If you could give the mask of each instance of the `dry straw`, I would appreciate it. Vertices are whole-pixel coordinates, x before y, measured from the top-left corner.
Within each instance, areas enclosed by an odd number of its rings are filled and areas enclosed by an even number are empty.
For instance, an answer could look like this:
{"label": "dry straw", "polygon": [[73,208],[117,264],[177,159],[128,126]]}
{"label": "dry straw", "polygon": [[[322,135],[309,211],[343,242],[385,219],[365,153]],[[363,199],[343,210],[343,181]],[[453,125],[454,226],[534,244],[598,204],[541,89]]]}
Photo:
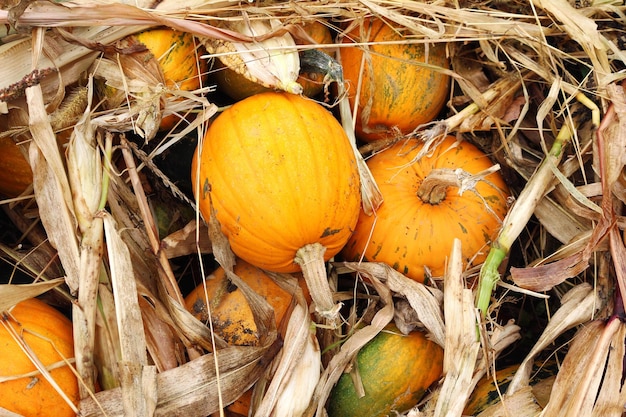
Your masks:
{"label": "dry straw", "polygon": [[[626,201],[624,169],[626,142],[626,92],[621,84],[626,66],[624,28],[626,9],[621,1],[568,2],[564,0],[498,1],[420,1],[254,2],[211,1],[179,2],[92,2],[87,0],[61,3],[37,1],[20,3],[23,7],[0,10],[0,22],[13,28],[0,45],[0,135],[12,137],[24,149],[33,172],[33,187],[20,198],[3,201],[2,208],[34,249],[26,254],[1,242],[3,259],[34,277],[34,284],[0,286],[2,312],[22,299],[42,294],[55,295],[64,282],[62,300],[72,299],[77,374],[80,378],[81,416],[195,416],[224,415],[222,409],[258,382],[252,407],[257,416],[286,415],[285,407],[303,416],[324,415],[324,406],[332,387],[362,347],[399,315],[414,318],[414,324],[445,349],[444,377],[407,416],[459,416],[478,379],[490,373],[499,356],[526,330],[514,323],[497,321],[507,299],[492,296],[513,293],[519,298],[547,297],[551,316],[499,403],[480,414],[486,416],[516,415],[533,416],[619,416],[623,415],[624,299],[626,289],[623,205]],[[445,117],[415,130],[414,135],[434,145],[447,132],[481,144],[509,176],[515,198],[490,255],[480,271],[465,270],[456,245],[449,257],[446,277],[436,277],[432,285],[418,284],[387,266],[365,262],[333,264],[330,279],[334,302],[359,300],[366,308],[345,315],[346,335],[309,322],[305,298],[292,276],[273,276],[277,283],[297,294],[283,341],[269,305],[232,272],[233,256],[215,220],[197,218],[167,237],[159,236],[141,173],[151,169],[175,196],[183,194],[151,160],[190,134],[201,139],[209,119],[220,110],[206,95],[211,86],[171,96],[140,63],[120,57],[119,40],[148,27],[161,25],[196,34],[209,51],[199,59],[236,58],[247,67],[241,71],[262,71],[263,51],[282,58],[278,73],[265,74],[267,86],[293,90],[298,48],[311,48],[291,42],[304,21],[319,20],[339,31],[370,15],[381,16],[407,29],[406,42],[447,44],[453,88]],[[250,301],[260,333],[257,346],[230,346],[184,309],[172,258],[212,254]],[[545,410],[540,410],[529,388],[530,368],[537,357],[554,350],[565,334],[570,345]],[[357,149],[351,110],[336,72],[324,81],[338,86],[338,113],[361,162],[362,193],[371,212],[380,204],[380,195]],[[151,142],[161,116],[173,113],[198,115],[183,131],[167,132],[149,155],[128,139],[132,132]],[[103,77],[124,91],[127,99],[116,108],[103,112],[93,98],[92,77]],[[72,130],[66,151],[60,153],[55,136],[62,129]],[[357,276],[354,286],[367,291],[338,291],[343,276]],[[506,262],[515,252],[524,261],[507,270]],[[66,95],[66,90],[79,81],[88,88]],[[365,156],[386,143],[361,149]],[[299,377],[311,383],[304,394]],[[102,390],[95,394],[97,372]],[[478,281],[479,289],[465,284]]]}

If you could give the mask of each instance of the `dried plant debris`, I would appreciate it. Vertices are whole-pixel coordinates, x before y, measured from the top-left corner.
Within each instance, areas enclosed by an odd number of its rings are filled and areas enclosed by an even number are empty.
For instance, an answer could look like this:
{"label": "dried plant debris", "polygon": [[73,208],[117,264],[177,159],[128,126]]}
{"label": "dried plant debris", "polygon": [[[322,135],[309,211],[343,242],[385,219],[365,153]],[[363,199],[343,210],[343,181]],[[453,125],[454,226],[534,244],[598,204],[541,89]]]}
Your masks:
{"label": "dried plant debris", "polygon": [[[331,391],[342,374],[353,370],[358,352],[393,320],[402,333],[419,329],[444,349],[444,372],[406,416],[460,416],[478,380],[508,362],[519,366],[507,387],[480,416],[622,416],[626,308],[625,179],[626,119],[626,7],[620,0],[572,1],[567,0],[423,2],[367,0],[329,3],[309,1],[189,2],[183,11],[175,0],[130,3],[81,1],[72,2],[0,1],[0,91],[0,137],[19,147],[33,179],[20,196],[0,196],[3,216],[0,249],[3,267],[0,284],[3,312],[22,299],[39,296],[63,308],[74,324],[74,366],[80,382],[81,416],[220,415],[246,391],[252,396],[250,415],[324,416]],[[314,21],[330,29],[334,43],[323,45],[327,63],[323,92],[309,99],[323,104],[340,120],[357,157],[364,211],[374,217],[384,201],[367,165],[368,157],[409,136],[426,143],[426,154],[450,134],[481,147],[501,170],[512,196],[498,236],[485,249],[485,263],[471,268],[455,249],[447,258],[447,274],[424,284],[409,279],[391,266],[367,261],[345,262],[341,253],[325,265],[338,320],[332,328],[315,320],[306,289],[294,275],[269,274],[293,299],[283,324],[275,322],[271,305],[232,271],[236,258],[214,215],[204,220],[197,211],[186,166],[180,180],[166,164],[174,158],[185,160],[174,144],[201,143],[208,125],[229,101],[211,84],[186,92],[167,85],[155,57],[126,37],[156,26],[194,35],[196,65],[204,74],[227,66],[266,88],[302,94],[297,75],[309,65],[300,59],[315,49],[302,24]],[[446,104],[437,117],[403,136],[399,131],[379,142],[365,143],[356,136],[354,112],[347,97],[356,87],[344,83],[338,51],[343,37],[369,17],[378,16],[405,36],[401,43],[444,44],[451,84]],[[186,288],[200,284],[218,264],[227,271],[228,287],[242,290],[260,333],[257,346],[232,346],[183,307]],[[556,356],[559,365],[550,396],[540,401],[528,382],[535,362]],[[178,117],[176,126],[161,131],[160,122],[172,114]],[[108,87],[118,91],[105,102],[99,94]]]}

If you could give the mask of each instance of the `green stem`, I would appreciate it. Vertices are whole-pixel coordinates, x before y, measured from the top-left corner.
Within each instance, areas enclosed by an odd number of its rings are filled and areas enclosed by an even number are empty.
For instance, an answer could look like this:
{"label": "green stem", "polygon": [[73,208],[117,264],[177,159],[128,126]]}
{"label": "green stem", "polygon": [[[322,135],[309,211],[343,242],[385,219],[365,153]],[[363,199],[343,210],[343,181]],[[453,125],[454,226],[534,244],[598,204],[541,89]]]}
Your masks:
{"label": "green stem", "polygon": [[493,245],[485,261],[481,267],[476,302],[476,306],[483,317],[488,308],[490,303],[492,291],[500,277],[498,269],[506,256],[509,248],[500,248]]}
{"label": "green stem", "polygon": [[476,305],[483,319],[489,306],[492,292],[500,276],[498,270],[513,243],[519,236],[534,212],[537,205],[548,189],[554,177],[554,172],[562,156],[563,147],[572,138],[572,129],[568,124],[564,124],[558,134],[550,150],[537,169],[531,177],[504,219],[502,227],[496,240],[492,243],[490,251],[480,271],[478,289],[476,296]]}

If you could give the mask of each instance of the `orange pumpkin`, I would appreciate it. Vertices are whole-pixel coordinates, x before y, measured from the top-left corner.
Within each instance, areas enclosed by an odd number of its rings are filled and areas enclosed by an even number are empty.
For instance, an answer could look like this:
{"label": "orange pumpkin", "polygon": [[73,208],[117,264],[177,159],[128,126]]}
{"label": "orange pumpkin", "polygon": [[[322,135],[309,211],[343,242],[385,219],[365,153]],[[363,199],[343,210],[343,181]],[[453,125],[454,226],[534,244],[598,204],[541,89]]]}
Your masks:
{"label": "orange pumpkin", "polygon": [[345,44],[372,42],[366,47],[357,45],[340,48],[341,63],[351,106],[354,108],[360,77],[362,77],[356,114],[356,135],[362,140],[369,141],[386,138],[400,133],[406,135],[422,124],[432,121],[440,112],[447,99],[449,89],[450,77],[440,70],[449,69],[445,43],[436,43],[430,44],[410,42],[408,34],[398,27],[387,21],[371,17],[348,33],[341,41]]}
{"label": "orange pumpkin", "polygon": [[[502,395],[505,394],[519,367],[518,363],[496,371],[495,378],[494,375],[486,375],[478,382],[467,402],[462,415],[473,416],[478,415],[487,408],[501,401]],[[544,363],[536,362],[529,383],[536,401],[541,408],[545,408],[550,398],[552,387],[559,370],[557,361],[549,361]]]}
{"label": "orange pumpkin", "polygon": [[[323,263],[338,253],[347,241],[357,221],[361,203],[359,174],[353,150],[343,129],[330,112],[316,102],[293,94],[269,92],[253,96],[236,103],[218,116],[209,128],[194,158],[191,176],[200,210],[205,219],[209,219],[212,207],[235,254],[253,265],[274,272],[295,272],[302,269],[313,300],[322,309],[330,308],[328,301],[333,305]],[[328,297],[322,306],[317,286],[325,286]]]}
{"label": "orange pumpkin", "polygon": [[[206,279],[206,293],[204,284],[200,284],[185,297],[185,308],[204,324],[209,322],[208,306],[210,306],[213,330],[229,344],[244,346],[257,346],[259,341],[259,336],[253,314],[247,300],[241,291],[229,281],[223,268],[219,267]],[[258,294],[264,298],[274,309],[276,324],[279,328],[290,308],[294,296],[278,285],[263,271],[238,258],[233,271]],[[251,402],[252,388],[226,408],[227,415],[243,415],[247,417]],[[299,277],[300,285],[307,300],[308,292],[305,283]]]}
{"label": "orange pumpkin", "polygon": [[[210,307],[213,330],[227,342],[234,345],[258,345],[259,336],[252,311],[242,291],[232,284],[226,276],[224,269],[219,266],[206,280],[206,294],[204,284],[198,285],[190,294],[185,297],[185,306],[196,318],[207,324],[209,320],[208,307]],[[281,323],[292,302],[293,296],[283,289],[261,270],[240,259],[234,267],[234,272],[258,294],[264,298],[273,308],[277,325]]]}
{"label": "orange pumpkin", "polygon": [[[161,28],[147,30],[135,35],[136,39],[147,47],[158,61],[168,89],[190,91],[200,88],[204,83],[208,69],[207,61],[198,57],[203,54],[197,50],[198,46],[192,34],[173,30],[169,28]],[[160,130],[169,130],[178,122],[179,118],[175,113],[161,119]]]}
{"label": "orange pumpkin", "polygon": [[354,233],[342,253],[348,260],[364,260],[385,263],[414,280],[423,282],[427,275],[442,276],[454,239],[459,238],[462,243],[463,258],[467,265],[478,265],[484,260],[488,251],[488,245],[497,234],[507,210],[507,186],[498,171],[491,174],[460,195],[458,187],[449,183],[434,181],[439,187],[431,187],[434,183],[423,181],[433,179],[433,172],[447,172],[455,176],[454,170],[463,170],[470,174],[476,174],[492,166],[491,160],[478,148],[467,142],[457,142],[454,137],[448,136],[435,149],[420,159],[415,160],[423,145],[416,139],[402,141],[370,158],[367,163],[385,200],[373,217],[362,212]]}
{"label": "orange pumpkin", "polygon": [[9,137],[0,137],[0,195],[11,198],[16,197],[25,191],[28,186],[33,183],[33,176],[31,168],[25,156],[19,146]]}
{"label": "orange pumpkin", "polygon": [[363,385],[365,396],[359,398],[352,377],[348,374],[343,374],[331,392],[327,405],[328,417],[376,417],[392,415],[404,412],[417,404],[431,384],[440,379],[443,369],[443,348],[428,339],[424,333],[418,331],[403,335],[394,325],[389,325],[362,348],[357,355],[356,366]]}
{"label": "orange pumpkin", "polygon": [[[72,323],[57,310],[38,299],[29,299],[16,305],[9,314],[2,317],[2,325],[0,329],[0,376],[5,377],[32,374],[17,379],[0,382],[0,407],[25,416],[55,417],[74,416],[73,410],[42,375],[36,371],[36,367],[27,356],[7,329],[12,328],[17,335],[22,338],[45,366],[53,365],[65,359],[72,360],[74,355],[73,348]],[[51,375],[64,393],[76,404],[79,398],[77,378],[67,365],[63,365],[49,371]]]}
{"label": "orange pumpkin", "polygon": [[[144,59],[155,58],[158,62],[158,70],[160,69],[165,86],[169,90],[193,91],[205,85],[208,68],[207,61],[199,58],[203,51],[192,34],[167,28],[154,28],[132,35],[125,39],[131,48],[139,43],[144,45],[149,51]],[[104,80],[98,79],[95,87],[105,99],[107,108],[116,108],[127,100],[125,92],[109,85],[105,85]],[[180,116],[171,114],[162,118],[159,125],[159,130],[170,130],[180,120]]]}

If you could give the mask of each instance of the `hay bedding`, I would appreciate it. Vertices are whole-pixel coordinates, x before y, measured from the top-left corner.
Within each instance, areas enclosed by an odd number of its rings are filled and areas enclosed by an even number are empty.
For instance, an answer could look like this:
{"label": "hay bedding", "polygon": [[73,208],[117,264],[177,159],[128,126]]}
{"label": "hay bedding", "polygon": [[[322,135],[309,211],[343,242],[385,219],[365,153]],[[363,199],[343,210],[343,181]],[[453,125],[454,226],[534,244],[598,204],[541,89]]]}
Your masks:
{"label": "hay bedding", "polygon": [[[428,142],[448,132],[478,144],[498,162],[516,198],[498,241],[506,250],[490,269],[464,271],[456,248],[450,255],[448,273],[433,288],[414,283],[389,268],[375,264],[333,264],[332,281],[340,283],[355,270],[361,278],[357,286],[369,302],[355,314],[345,314],[348,323],[369,323],[339,347],[324,352],[324,368],[305,415],[321,415],[330,389],[357,350],[394,318],[401,325],[418,321],[445,350],[445,377],[408,416],[459,416],[475,382],[497,362],[523,361],[519,371],[503,396],[508,400],[485,415],[508,415],[506,408],[524,416],[620,416],[626,403],[623,393],[625,256],[623,229],[626,92],[621,85],[626,61],[625,6],[619,1],[576,2],[552,1],[431,2],[373,1],[349,2],[187,2],[183,11],[176,0],[156,4],[3,2],[0,19],[8,30],[0,47],[0,104],[3,133],[24,146],[34,172],[34,187],[17,199],[2,201],[2,284],[28,284],[0,286],[3,311],[19,299],[39,294],[71,314],[74,323],[77,370],[82,379],[81,415],[209,415],[217,412],[259,380],[267,383],[269,395],[256,397],[261,415],[271,414],[291,364],[301,363],[303,330],[293,329],[281,348],[268,304],[234,278],[248,295],[261,330],[258,346],[228,347],[180,306],[183,294],[216,264],[228,265],[233,261],[214,224],[201,222],[164,160],[167,151],[202,135],[204,124],[224,103],[208,86],[149,114],[142,105],[103,111],[91,98],[93,70],[108,78],[110,67],[93,65],[102,57],[118,56],[114,44],[125,36],[149,26],[166,25],[208,39],[247,41],[247,37],[225,28],[224,21],[242,18],[277,18],[289,32],[306,20],[322,19],[337,30],[370,14],[383,16],[410,29],[412,41],[446,42],[452,63],[453,93],[441,118],[413,133]],[[533,362],[550,356],[563,361],[547,407],[539,410],[527,386]],[[197,115],[188,125],[154,138],[138,122],[140,115],[159,118],[164,110]],[[474,294],[462,283],[497,281],[494,296],[480,315],[474,308]],[[57,151],[54,131],[71,128],[75,139],[64,154]],[[168,219],[181,219],[160,230],[154,206],[166,207]],[[323,348],[337,342],[338,335],[320,328],[318,338]],[[95,367],[106,390],[93,394]],[[275,361],[273,382],[265,370],[281,351],[282,362]],[[277,281],[297,292],[290,277],[276,276]],[[351,290],[337,294],[349,304],[355,293]],[[83,102],[68,92],[82,86]],[[476,320],[481,320],[480,342],[476,340]],[[369,144],[361,149],[365,155],[375,150]]]}

